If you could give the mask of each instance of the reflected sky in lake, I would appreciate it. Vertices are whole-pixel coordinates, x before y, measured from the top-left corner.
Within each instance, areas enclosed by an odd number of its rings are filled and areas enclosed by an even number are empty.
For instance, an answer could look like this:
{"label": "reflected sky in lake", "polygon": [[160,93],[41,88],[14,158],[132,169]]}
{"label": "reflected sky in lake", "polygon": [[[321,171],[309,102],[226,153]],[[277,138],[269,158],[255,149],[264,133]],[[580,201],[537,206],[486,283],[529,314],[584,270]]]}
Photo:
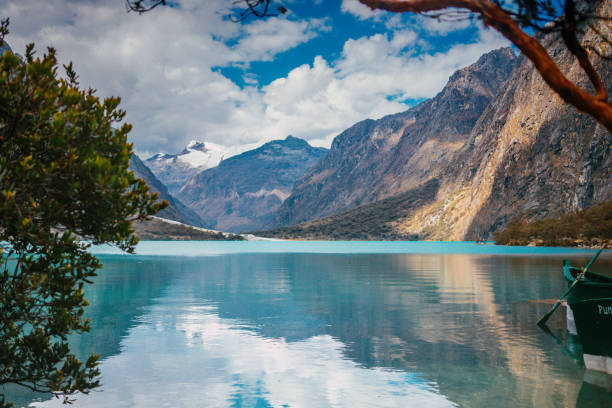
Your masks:
{"label": "reflected sky in lake", "polygon": [[[534,325],[565,288],[560,267],[562,257],[548,253],[546,257],[475,254],[354,254],[288,253],[228,253],[206,257],[102,256],[104,267],[95,284],[88,289],[92,332],[71,341],[80,354],[101,353],[102,390],[77,398],[76,407],[453,407],[527,406],[548,407],[596,406],[597,393],[587,401],[580,401],[584,372],[580,362]],[[564,328],[564,310],[560,309],[549,324],[563,342],[569,341]],[[576,252],[572,258],[574,264],[585,264],[589,255]],[[605,270],[612,265],[608,253],[595,266]],[[54,400],[36,402],[35,406],[61,406]]]}

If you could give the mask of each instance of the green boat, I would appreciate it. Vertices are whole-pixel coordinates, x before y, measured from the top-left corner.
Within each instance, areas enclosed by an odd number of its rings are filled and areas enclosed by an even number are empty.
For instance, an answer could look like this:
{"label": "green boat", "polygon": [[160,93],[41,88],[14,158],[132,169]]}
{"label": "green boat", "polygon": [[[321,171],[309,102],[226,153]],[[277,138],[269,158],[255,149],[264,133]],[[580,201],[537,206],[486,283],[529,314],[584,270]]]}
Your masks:
{"label": "green boat", "polygon": [[602,275],[588,271],[576,282],[581,273],[582,269],[570,265],[568,260],[564,260],[563,267],[564,276],[569,285],[576,285],[567,295],[567,318],[569,332],[576,332],[582,345],[585,366],[590,369],[612,374],[612,277]]}

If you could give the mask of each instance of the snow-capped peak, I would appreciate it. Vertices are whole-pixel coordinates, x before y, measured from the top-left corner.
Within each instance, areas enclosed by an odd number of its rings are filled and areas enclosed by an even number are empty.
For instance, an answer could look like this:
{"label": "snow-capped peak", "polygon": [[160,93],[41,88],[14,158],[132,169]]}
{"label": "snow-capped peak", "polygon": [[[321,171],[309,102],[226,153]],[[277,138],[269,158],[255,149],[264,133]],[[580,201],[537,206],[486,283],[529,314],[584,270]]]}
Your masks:
{"label": "snow-capped peak", "polygon": [[194,140],[189,142],[185,149],[181,154],[177,156],[178,160],[194,168],[203,168],[201,167],[209,168],[217,166],[228,153],[225,147],[214,143],[197,141]]}
{"label": "snow-capped peak", "polygon": [[185,150],[188,151],[194,150],[201,151],[206,151],[208,147],[207,143],[193,140],[188,143]]}

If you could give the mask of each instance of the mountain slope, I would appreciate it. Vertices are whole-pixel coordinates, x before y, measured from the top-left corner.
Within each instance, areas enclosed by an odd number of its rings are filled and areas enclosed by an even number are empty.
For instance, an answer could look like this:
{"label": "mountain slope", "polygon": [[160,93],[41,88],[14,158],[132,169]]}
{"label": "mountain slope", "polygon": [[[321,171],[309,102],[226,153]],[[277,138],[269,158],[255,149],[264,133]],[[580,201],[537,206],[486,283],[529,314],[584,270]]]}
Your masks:
{"label": "mountain slope", "polygon": [[260,147],[222,161],[217,167],[203,171],[188,181],[178,194],[179,198],[203,218],[207,226],[215,229],[234,232],[249,231],[261,228],[270,221],[281,204],[290,193],[295,180],[320,159],[328,150],[312,147],[303,140],[290,136],[283,140],[272,141]]}
{"label": "mountain slope", "polygon": [[245,240],[245,238],[239,235],[232,234],[200,228],[174,221],[154,216],[149,220],[142,222],[135,222],[133,226],[136,235],[143,240],[187,240],[210,241],[220,241],[218,240],[230,241]]}
{"label": "mountain slope", "polygon": [[327,156],[297,182],[292,194],[283,204],[272,225],[277,226],[290,225],[323,217],[415,188],[419,184],[437,176],[451,161],[454,153],[463,147],[473,127],[511,71],[516,58],[509,48],[492,51],[482,56],[475,64],[457,71],[438,95],[404,112],[375,120],[366,120],[355,125],[336,137]]}
{"label": "mountain slope", "polygon": [[[426,211],[421,215],[427,218],[436,217],[439,226],[446,224],[454,225],[444,235],[456,239],[486,237],[520,213],[525,213],[529,219],[538,219],[577,211],[612,198],[612,158],[610,154],[612,135],[587,115],[578,113],[576,109],[564,103],[544,82],[526,58],[522,57],[505,87],[483,114],[473,131],[469,142],[458,157],[455,164],[448,172],[460,175],[456,180],[450,178],[443,189],[447,190],[444,200],[456,195],[455,205],[446,206],[444,213]],[[572,58],[559,41],[549,40],[546,47],[569,78],[584,85],[588,82],[577,62]],[[612,91],[612,63],[599,61],[597,65],[602,78],[607,84],[608,92]],[[411,226],[409,219],[404,225]]]}
{"label": "mountain slope", "polygon": [[338,240],[415,240],[420,239],[419,235],[399,232],[396,227],[396,221],[409,216],[417,210],[430,203],[434,202],[438,191],[439,184],[437,179],[432,179],[422,185],[412,190],[384,199],[355,208],[346,212],[292,226],[283,227],[273,230],[254,232],[256,236],[289,239],[325,240],[331,239]]}
{"label": "mountain slope", "polygon": [[151,189],[152,191],[157,192],[160,198],[168,201],[170,205],[165,209],[159,212],[157,215],[164,218],[196,226],[202,226],[202,220],[196,213],[188,208],[169,193],[167,189],[155,176],[136,154],[133,153],[130,162],[130,168],[138,178],[143,179]]}
{"label": "mountain slope", "polygon": [[159,153],[145,160],[145,163],[161,182],[167,186],[168,190],[171,194],[175,194],[182,188],[186,181],[202,171],[209,168],[216,167],[222,160],[232,156],[234,154],[231,150],[219,145],[207,142],[191,141],[181,153],[175,155]]}

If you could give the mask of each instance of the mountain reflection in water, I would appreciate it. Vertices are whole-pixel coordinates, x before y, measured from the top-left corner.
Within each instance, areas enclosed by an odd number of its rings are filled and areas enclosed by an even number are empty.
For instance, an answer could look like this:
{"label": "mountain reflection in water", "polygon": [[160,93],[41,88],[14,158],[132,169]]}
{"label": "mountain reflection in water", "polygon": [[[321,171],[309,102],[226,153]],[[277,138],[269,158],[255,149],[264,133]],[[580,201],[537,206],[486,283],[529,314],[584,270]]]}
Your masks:
{"label": "mountain reflection in water", "polygon": [[[534,324],[551,305],[537,300],[557,298],[565,289],[558,256],[422,255],[368,254],[229,254],[206,257],[103,257],[104,268],[96,283],[88,289],[93,332],[72,341],[81,354],[101,352],[102,391],[78,398],[76,406],[91,407],[212,406],[401,407],[495,406],[572,407],[586,394],[583,385],[584,370]],[[564,313],[557,313],[548,325],[566,341]],[[610,259],[604,257],[597,267],[610,269]],[[600,406],[601,393],[591,397],[593,406]],[[57,406],[57,401],[43,401],[35,406]]]}

